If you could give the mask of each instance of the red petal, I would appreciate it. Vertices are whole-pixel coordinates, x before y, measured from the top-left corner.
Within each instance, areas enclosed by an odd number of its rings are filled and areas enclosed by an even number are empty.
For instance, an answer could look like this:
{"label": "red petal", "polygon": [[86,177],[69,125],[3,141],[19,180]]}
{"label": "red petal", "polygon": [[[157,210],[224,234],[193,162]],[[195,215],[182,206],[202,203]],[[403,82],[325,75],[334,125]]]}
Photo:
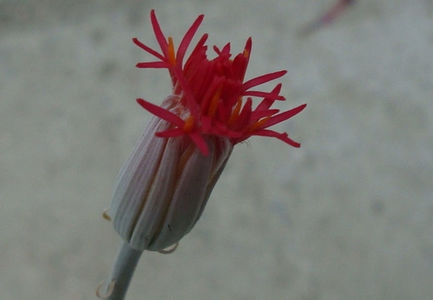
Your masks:
{"label": "red petal", "polygon": [[[203,51],[203,49],[205,50],[207,46],[204,45],[208,37],[208,34],[204,34],[199,41],[196,46],[193,50],[189,57],[188,61],[200,54],[200,51]],[[185,65],[185,69],[187,69],[187,65]]]}
{"label": "red petal", "polygon": [[231,56],[230,53],[230,43],[227,43],[223,48],[221,51],[221,55],[224,55]]}
{"label": "red petal", "polygon": [[201,129],[203,133],[210,133],[212,129],[212,123],[211,118],[205,115],[203,115],[201,119]]}
{"label": "red petal", "polygon": [[241,112],[239,116],[235,122],[232,127],[233,128],[236,130],[242,129],[244,127],[248,126],[250,120],[252,105],[252,100],[251,98],[247,98],[247,100],[244,106],[243,107]]}
{"label": "red petal", "polygon": [[252,79],[248,81],[243,84],[243,90],[245,91],[253,87],[267,82],[278,78],[286,74],[288,72],[285,70],[281,70],[283,71],[279,71],[271,73],[266,74]]}
{"label": "red petal", "polygon": [[156,61],[154,62],[141,62],[136,64],[136,67],[139,68],[168,68],[170,65],[167,63],[163,61]]}
{"label": "red petal", "polygon": [[199,27],[203,20],[204,16],[205,15],[200,15],[194,22],[184,36],[180,44],[179,45],[177,52],[177,59],[181,65],[184,56],[186,51],[192,39]]}
{"label": "red petal", "polygon": [[275,100],[285,100],[285,97],[284,97],[280,95],[276,95],[276,94],[271,92],[253,91],[247,91],[243,93],[243,95],[248,96],[260,97],[267,98],[272,98]]}
{"label": "red petal", "polygon": [[142,107],[151,113],[169,122],[174,124],[179,127],[182,128],[184,124],[184,121],[176,115],[169,111],[165,109],[151,103],[143,99],[139,98],[137,101]]}
{"label": "red petal", "polygon": [[221,88],[224,80],[224,77],[214,76],[213,80],[210,84],[209,87],[206,88],[206,92],[202,98],[201,107],[202,112],[208,111],[208,107],[212,97],[213,97],[218,88]]}
{"label": "red petal", "polygon": [[156,51],[147,46],[140,42],[137,38],[132,38],[133,42],[139,47],[143,49],[145,51],[164,61],[166,60],[165,57],[160,54]]}
{"label": "red petal", "polygon": [[279,133],[271,130],[263,129],[262,130],[258,130],[253,133],[252,135],[263,136],[273,137],[277,138],[290,145],[294,147],[299,148],[300,147],[300,143],[297,142],[288,137],[287,133]]}
{"label": "red petal", "polygon": [[304,104],[284,112],[272,117],[266,122],[262,128],[266,128],[290,118],[295,115],[302,111],[306,106],[306,104]]}
{"label": "red petal", "polygon": [[189,135],[191,139],[196,145],[199,149],[201,153],[205,156],[206,156],[209,154],[209,150],[206,142],[202,136],[198,133],[196,132],[192,132],[194,133],[190,133]]}
{"label": "red petal", "polygon": [[251,113],[251,120],[255,122],[256,121],[264,117],[272,116],[273,115],[279,112],[279,109],[269,109],[267,110],[260,110],[258,111],[256,110]]}
{"label": "red petal", "polygon": [[152,9],[151,12],[151,21],[155,36],[163,52],[165,57],[169,56],[168,55],[168,47],[167,40],[164,35],[157,20],[154,9]]}
{"label": "red petal", "polygon": [[234,139],[238,139],[242,137],[244,133],[236,131],[227,128],[225,124],[217,123],[216,123],[214,127],[211,129],[213,129],[213,133],[217,135],[224,136]]}
{"label": "red petal", "polygon": [[176,128],[172,129],[169,129],[164,131],[156,132],[155,135],[159,137],[166,137],[164,138],[173,137],[179,136],[185,134],[185,132],[180,128]]}
{"label": "red petal", "polygon": [[267,97],[261,101],[259,105],[256,107],[255,111],[265,110],[271,107],[273,103],[276,99],[276,96],[278,96],[280,92],[282,84],[280,83],[272,90],[269,97]]}
{"label": "red petal", "polygon": [[253,38],[249,37],[246,42],[244,49],[244,54],[246,58],[249,58],[250,56],[251,51],[252,47],[252,39]]}
{"label": "red petal", "polygon": [[179,66],[175,66],[174,70],[173,68],[174,75],[178,82],[182,90],[187,103],[186,107],[187,106],[193,116],[197,119],[199,119],[200,115],[200,108],[198,104],[195,99],[194,95],[192,92],[188,83],[185,79],[183,75],[183,73]]}

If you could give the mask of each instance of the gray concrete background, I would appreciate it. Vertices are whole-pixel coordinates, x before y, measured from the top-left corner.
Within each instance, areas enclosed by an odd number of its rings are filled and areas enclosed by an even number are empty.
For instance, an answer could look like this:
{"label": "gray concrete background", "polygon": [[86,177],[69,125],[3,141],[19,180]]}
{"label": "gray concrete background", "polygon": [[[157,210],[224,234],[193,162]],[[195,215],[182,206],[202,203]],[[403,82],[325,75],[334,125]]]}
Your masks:
{"label": "gray concrete background", "polygon": [[158,103],[171,91],[166,71],[143,71],[134,68],[135,62],[149,58],[129,41],[133,35],[155,46],[148,18],[150,9],[155,8],[166,33],[178,38],[200,12],[207,15],[200,32],[209,32],[211,44],[221,45],[230,40],[235,51],[239,50],[248,36],[253,36],[253,52],[248,77],[286,68],[282,93],[289,99],[282,107],[287,108],[307,102],[308,106],[302,114],[280,126],[302,143],[302,149],[293,149],[276,140],[256,138],[237,146],[225,171],[214,191],[202,218],[173,255],[144,253],[133,280],[127,299],[289,299],[312,300],[367,299],[390,300],[433,299],[433,2],[429,0],[362,0],[331,26],[306,38],[297,37],[297,30],[331,4],[334,0],[168,1],[114,1],[0,0],[0,300],[94,299],[95,286],[109,273],[120,240],[109,223],[100,218],[102,210],[109,205],[113,179],[150,116],[134,102],[138,96]]}

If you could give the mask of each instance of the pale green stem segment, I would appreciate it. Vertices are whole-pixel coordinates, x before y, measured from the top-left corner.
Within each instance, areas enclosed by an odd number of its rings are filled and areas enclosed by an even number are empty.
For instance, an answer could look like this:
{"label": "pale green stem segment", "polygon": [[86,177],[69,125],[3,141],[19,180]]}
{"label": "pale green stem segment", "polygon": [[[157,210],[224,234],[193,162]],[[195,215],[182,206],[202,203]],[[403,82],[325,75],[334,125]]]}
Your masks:
{"label": "pale green stem segment", "polygon": [[127,242],[123,242],[123,243],[119,251],[111,273],[110,277],[97,288],[96,294],[100,299],[115,300],[124,300],[130,281],[135,270],[137,264],[142,253],[142,251],[131,248]]}

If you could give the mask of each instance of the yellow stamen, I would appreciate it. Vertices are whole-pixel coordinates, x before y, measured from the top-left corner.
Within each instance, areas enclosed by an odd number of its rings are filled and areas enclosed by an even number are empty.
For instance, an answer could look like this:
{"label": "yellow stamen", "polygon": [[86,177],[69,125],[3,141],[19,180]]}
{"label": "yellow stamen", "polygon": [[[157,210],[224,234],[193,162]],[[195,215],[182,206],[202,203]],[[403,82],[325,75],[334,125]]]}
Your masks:
{"label": "yellow stamen", "polygon": [[243,54],[244,57],[247,58],[249,57],[250,53],[247,49],[244,49]]}
{"label": "yellow stamen", "polygon": [[168,58],[171,65],[175,65],[176,63],[175,53],[173,40],[172,37],[168,37]]}
{"label": "yellow stamen", "polygon": [[242,99],[240,96],[239,99],[238,99],[235,107],[230,117],[229,122],[230,126],[232,124],[236,121],[239,116],[240,111],[241,109],[242,103]]}
{"label": "yellow stamen", "polygon": [[212,98],[210,104],[208,111],[209,116],[212,117],[215,115],[218,105],[221,93],[222,87],[220,87],[216,92]]}
{"label": "yellow stamen", "polygon": [[267,117],[266,117],[256,122],[250,126],[249,131],[253,131],[261,126],[267,122],[270,118],[269,116]]}
{"label": "yellow stamen", "polygon": [[184,126],[183,125],[183,130],[186,132],[190,132],[192,129],[194,125],[194,118],[191,114],[186,120]]}

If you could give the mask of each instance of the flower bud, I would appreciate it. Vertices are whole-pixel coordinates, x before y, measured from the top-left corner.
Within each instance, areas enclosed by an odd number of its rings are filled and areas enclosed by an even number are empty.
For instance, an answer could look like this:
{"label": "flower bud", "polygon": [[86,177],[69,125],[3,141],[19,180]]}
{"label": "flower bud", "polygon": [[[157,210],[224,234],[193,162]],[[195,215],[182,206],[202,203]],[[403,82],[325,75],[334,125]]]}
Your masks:
{"label": "flower bud", "polygon": [[[139,62],[136,67],[148,69],[168,69],[172,83],[172,95],[160,106],[140,98],[136,101],[154,116],[142,136],[129,159],[121,169],[114,192],[110,213],[116,230],[130,246],[138,250],[161,250],[177,242],[190,231],[202,213],[208,198],[230,155],[234,145],[254,136],[260,136],[276,138],[294,147],[300,147],[299,143],[291,139],[286,132],[275,132],[271,127],[296,115],[305,108],[305,104],[282,112],[272,106],[275,101],[285,101],[284,97],[280,95],[281,83],[277,84],[271,91],[257,91],[256,87],[282,77],[287,71],[281,70],[245,80],[245,76],[252,49],[252,41],[249,37],[242,52],[232,56],[229,43],[222,48],[212,47],[217,56],[210,60],[206,54],[208,47],[206,43],[208,35],[204,34],[187,57],[187,50],[204,17],[200,15],[192,24],[181,40],[176,50],[175,43],[172,37],[166,37],[162,31],[153,9],[150,17],[155,36],[160,48],[160,52],[147,46],[134,37],[132,42],[157,60]],[[252,101],[257,98],[262,99],[257,103]]]}
{"label": "flower bud", "polygon": [[[203,155],[199,149],[189,138],[184,136],[165,138],[156,137],[154,133],[171,127],[167,121],[154,117],[150,122],[131,155],[120,171],[115,187],[110,210],[115,230],[135,249],[158,251],[178,242],[182,237],[190,231],[200,216],[206,204],[208,198],[231,153],[233,146],[226,137],[210,136],[205,138],[208,149],[208,155]],[[165,102],[168,107],[176,97],[169,97]]]}

